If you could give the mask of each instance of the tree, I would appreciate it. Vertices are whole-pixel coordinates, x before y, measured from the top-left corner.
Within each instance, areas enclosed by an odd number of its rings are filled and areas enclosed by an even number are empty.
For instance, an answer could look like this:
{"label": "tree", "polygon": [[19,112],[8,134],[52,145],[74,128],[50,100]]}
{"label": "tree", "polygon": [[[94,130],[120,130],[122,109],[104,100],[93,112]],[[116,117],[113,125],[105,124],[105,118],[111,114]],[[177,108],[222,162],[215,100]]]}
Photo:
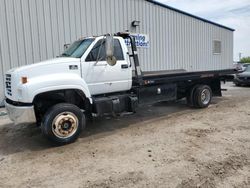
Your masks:
{"label": "tree", "polygon": [[243,57],[240,61],[240,63],[250,63],[250,57]]}

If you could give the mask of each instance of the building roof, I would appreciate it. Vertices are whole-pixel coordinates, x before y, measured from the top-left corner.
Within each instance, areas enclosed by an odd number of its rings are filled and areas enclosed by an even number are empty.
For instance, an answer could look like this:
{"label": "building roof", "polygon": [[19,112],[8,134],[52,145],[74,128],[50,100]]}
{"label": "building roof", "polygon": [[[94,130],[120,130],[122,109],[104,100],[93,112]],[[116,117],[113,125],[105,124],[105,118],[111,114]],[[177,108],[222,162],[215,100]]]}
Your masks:
{"label": "building roof", "polygon": [[189,16],[202,21],[208,23],[212,24],[217,26],[231,31],[235,31],[235,29],[230,28],[226,26],[216,23],[206,19],[202,18],[186,12],[172,7],[167,5],[154,0],[145,0],[151,3],[155,4],[168,9],[172,10],[185,15]]}

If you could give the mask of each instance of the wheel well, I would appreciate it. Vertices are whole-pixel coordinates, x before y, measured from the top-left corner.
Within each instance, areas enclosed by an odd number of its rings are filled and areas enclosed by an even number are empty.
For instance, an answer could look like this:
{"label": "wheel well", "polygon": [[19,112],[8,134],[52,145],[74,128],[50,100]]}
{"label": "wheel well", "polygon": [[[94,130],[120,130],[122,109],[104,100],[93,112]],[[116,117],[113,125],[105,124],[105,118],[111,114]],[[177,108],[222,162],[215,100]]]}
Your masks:
{"label": "wheel well", "polygon": [[59,103],[68,103],[73,104],[77,106],[81,109],[83,109],[87,111],[89,109],[90,103],[88,99],[85,95],[81,90],[71,89],[67,90],[61,90],[51,91],[43,93],[38,94],[34,99],[33,102],[35,110],[36,117],[38,121],[40,121],[42,117],[46,112],[49,108]]}
{"label": "wheel well", "polygon": [[178,98],[180,99],[185,97],[188,96],[188,95],[192,89],[194,87],[198,85],[208,85],[211,89],[214,97],[215,96],[222,96],[221,89],[221,82],[219,78],[215,78],[211,79],[204,79],[197,81],[189,82],[182,82],[178,84]]}

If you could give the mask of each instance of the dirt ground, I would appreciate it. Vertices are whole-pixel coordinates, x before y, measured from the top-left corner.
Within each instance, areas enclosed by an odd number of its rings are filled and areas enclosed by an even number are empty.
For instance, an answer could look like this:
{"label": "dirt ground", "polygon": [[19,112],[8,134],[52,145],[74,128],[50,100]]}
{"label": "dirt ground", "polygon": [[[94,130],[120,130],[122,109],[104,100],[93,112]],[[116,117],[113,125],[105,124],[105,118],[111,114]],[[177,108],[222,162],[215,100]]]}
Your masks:
{"label": "dirt ground", "polygon": [[222,87],[228,89],[222,98],[215,98],[212,105],[208,108],[203,110],[198,110],[187,108],[184,100],[176,104],[162,103],[140,109],[137,114],[120,117],[97,119],[93,122],[89,122],[87,129],[75,143],[61,147],[52,147],[50,143],[43,138],[39,129],[34,125],[13,125],[6,116],[0,117],[0,187],[115,187],[174,187],[181,188],[202,187],[206,188],[215,187],[250,187],[250,88],[244,87],[239,88],[230,83]]}

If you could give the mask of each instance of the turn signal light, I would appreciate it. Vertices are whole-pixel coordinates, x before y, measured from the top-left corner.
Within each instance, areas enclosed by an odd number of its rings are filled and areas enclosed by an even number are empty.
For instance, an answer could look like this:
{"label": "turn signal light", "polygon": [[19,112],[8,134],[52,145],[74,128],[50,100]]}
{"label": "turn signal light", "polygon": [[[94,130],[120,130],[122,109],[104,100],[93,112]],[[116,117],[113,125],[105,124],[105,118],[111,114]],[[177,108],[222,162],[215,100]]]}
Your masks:
{"label": "turn signal light", "polygon": [[21,80],[22,84],[26,84],[28,82],[28,78],[26,77],[21,77]]}

